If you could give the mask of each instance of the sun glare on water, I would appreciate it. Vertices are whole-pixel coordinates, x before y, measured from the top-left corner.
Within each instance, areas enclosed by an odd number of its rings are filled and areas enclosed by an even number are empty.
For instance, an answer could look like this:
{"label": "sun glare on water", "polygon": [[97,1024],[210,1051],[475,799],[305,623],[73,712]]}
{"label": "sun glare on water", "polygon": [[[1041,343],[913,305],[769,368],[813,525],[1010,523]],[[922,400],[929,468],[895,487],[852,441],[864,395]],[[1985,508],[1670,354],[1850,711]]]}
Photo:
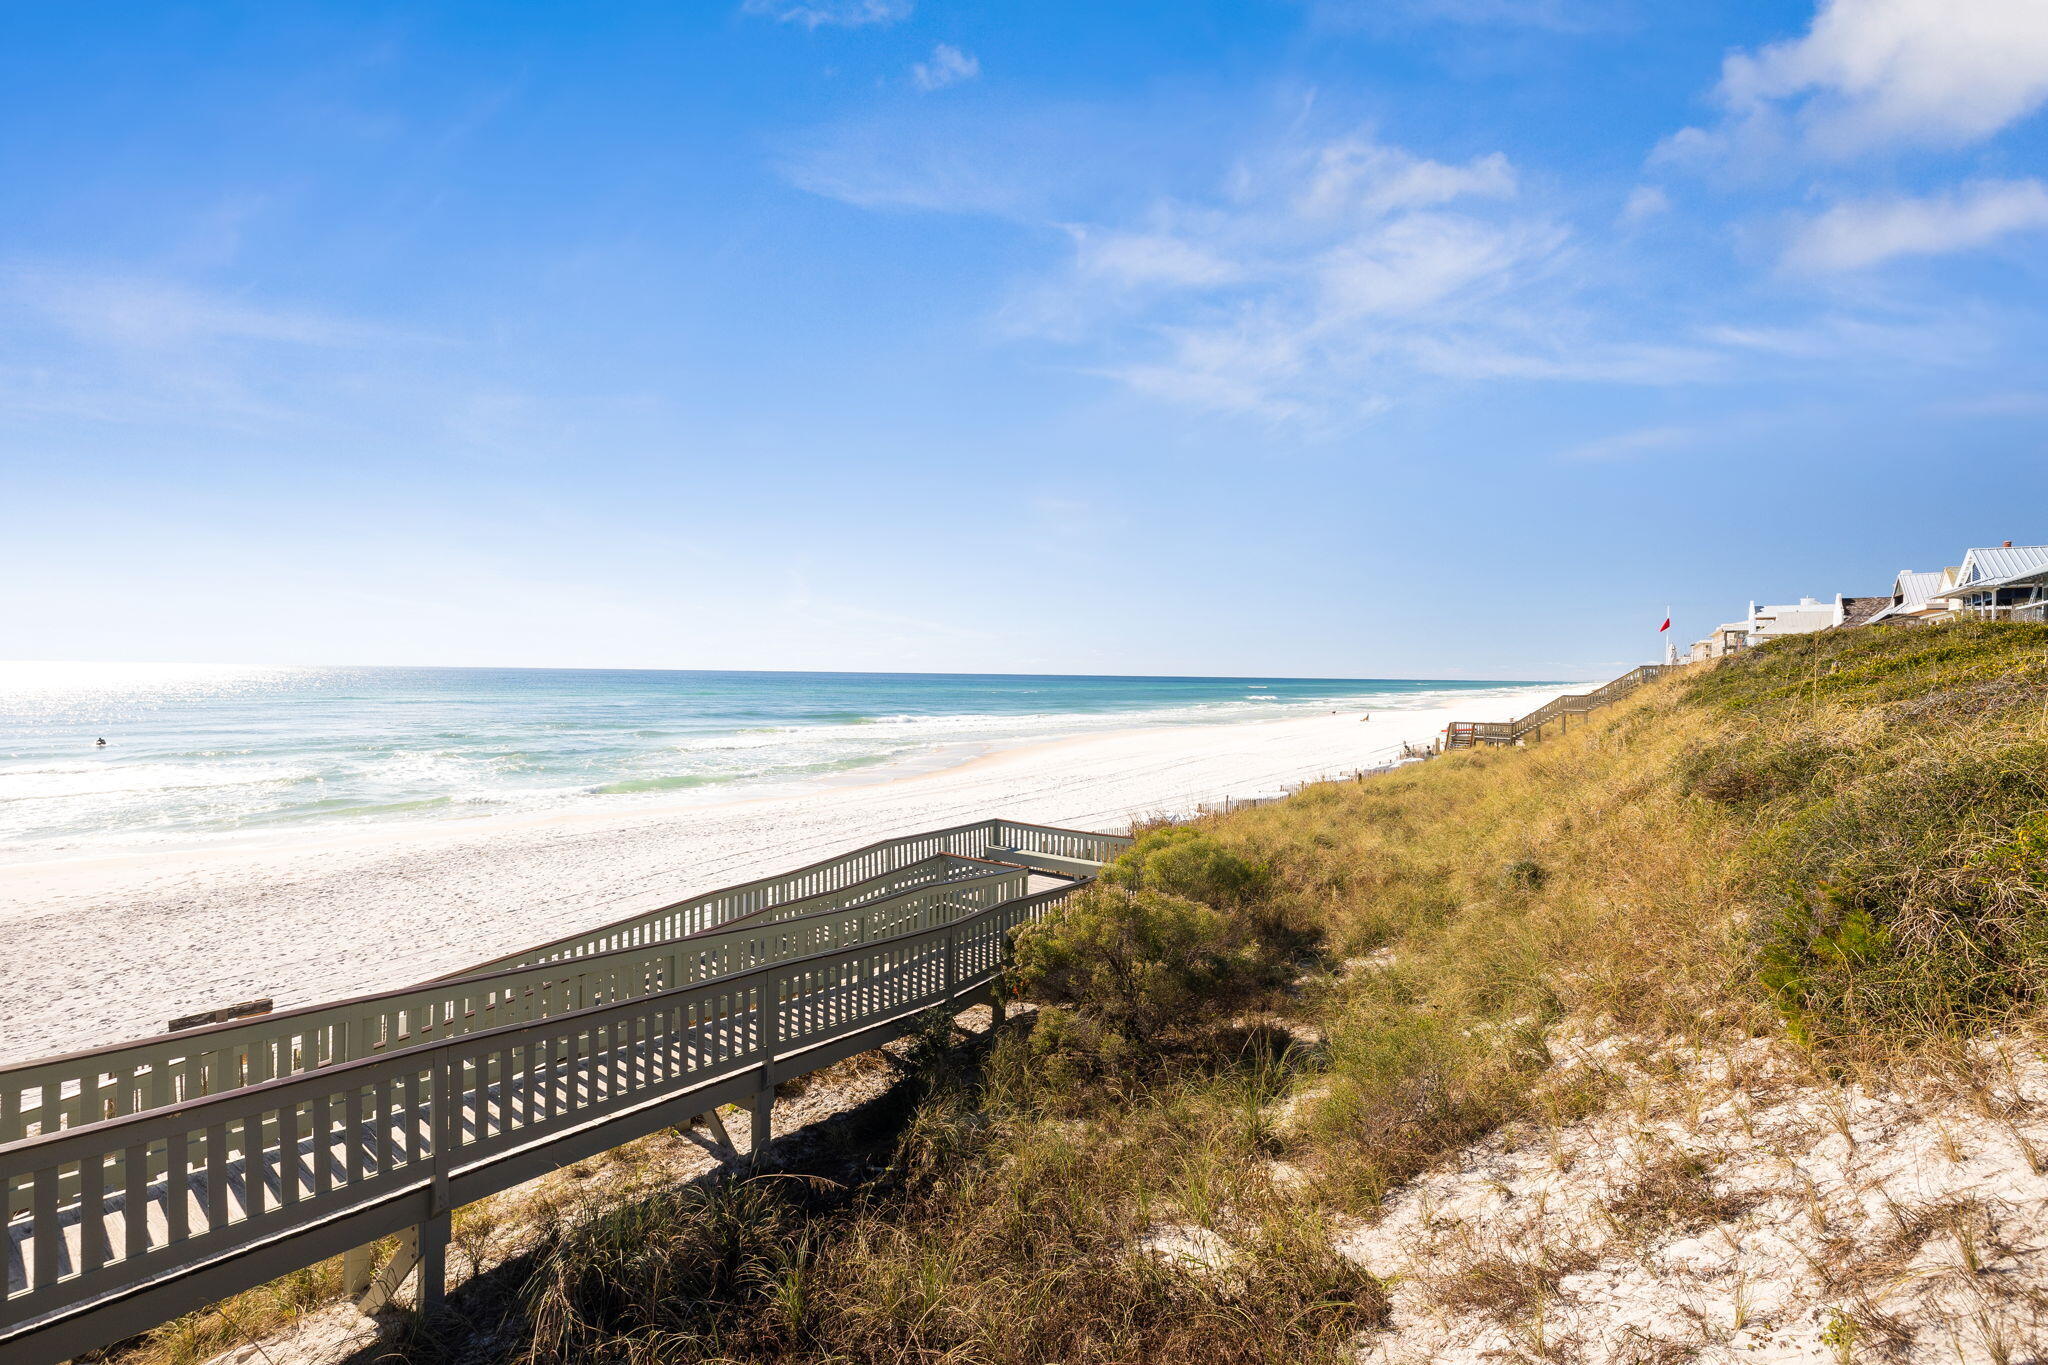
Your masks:
{"label": "sun glare on water", "polygon": [[107,663],[56,661],[0,661],[0,710],[31,711],[88,701],[113,701],[166,695],[228,695],[271,684],[306,671],[301,669],[209,664],[151,663]]}

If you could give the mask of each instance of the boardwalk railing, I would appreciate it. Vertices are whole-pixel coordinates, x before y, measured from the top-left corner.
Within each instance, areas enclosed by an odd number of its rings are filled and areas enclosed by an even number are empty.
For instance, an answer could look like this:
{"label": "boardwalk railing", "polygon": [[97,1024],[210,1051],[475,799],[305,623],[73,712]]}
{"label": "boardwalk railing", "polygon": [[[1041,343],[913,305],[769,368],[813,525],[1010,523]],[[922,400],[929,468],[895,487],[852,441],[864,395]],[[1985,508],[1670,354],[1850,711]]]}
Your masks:
{"label": "boardwalk railing", "polygon": [[1554,722],[1561,728],[1569,723],[1567,718],[1586,714],[1633,692],[1639,686],[1681,666],[1665,664],[1641,666],[1589,692],[1559,697],[1516,720],[1504,722],[1454,722],[1445,730],[1444,747],[1448,749],[1473,747],[1479,744],[1514,744],[1529,738],[1539,738],[1543,727]]}
{"label": "boardwalk railing", "polygon": [[[155,1040],[173,1051],[138,1061],[126,1087],[41,1090],[15,1113],[37,1131],[0,1144],[0,1185],[7,1193],[6,1281],[0,1300],[0,1358],[12,1365],[43,1365],[103,1345],[310,1262],[347,1251],[349,1288],[387,1294],[418,1264],[422,1307],[438,1305],[452,1208],[726,1103],[751,1105],[755,1153],[765,1148],[775,1084],[887,1042],[930,1006],[960,1003],[999,976],[1012,928],[1038,919],[1085,881],[1027,896],[1021,867],[988,870],[846,906],[795,912],[798,902],[855,890],[931,859],[967,860],[955,840],[1072,863],[1106,861],[1130,840],[994,820],[889,844],[916,852],[890,867],[859,861],[887,844],[828,862],[837,885],[768,878],[781,892],[749,907],[742,897],[705,912],[764,917],[706,936],[622,944],[433,984],[381,997],[375,1011],[357,1001]],[[172,1060],[219,1051],[228,1032],[286,1020],[295,1042],[248,1045],[216,1074]],[[395,1232],[405,1248],[372,1288],[363,1248]],[[353,1013],[345,1021],[309,1022],[324,1009]],[[92,1103],[131,1110],[97,1118]],[[637,916],[629,937],[654,930]]]}
{"label": "boardwalk railing", "polygon": [[463,976],[506,967],[533,965],[671,940],[880,877],[926,859],[946,855],[1016,861],[1010,854],[1034,854],[1098,864],[1109,860],[1130,841],[1118,836],[992,819],[880,842],[790,872],[722,889],[483,963],[453,975]]}
{"label": "boardwalk railing", "polygon": [[[1020,867],[942,855],[835,893],[791,903],[771,923],[760,917],[674,941],[527,968],[515,968],[417,985],[0,1068],[0,1143],[189,1101],[214,1093],[515,1022],[523,1022],[635,997],[780,960],[935,925],[1027,893],[1029,873]],[[8,1214],[21,1211],[23,1191],[6,1190]],[[822,903],[850,899],[850,907]]]}

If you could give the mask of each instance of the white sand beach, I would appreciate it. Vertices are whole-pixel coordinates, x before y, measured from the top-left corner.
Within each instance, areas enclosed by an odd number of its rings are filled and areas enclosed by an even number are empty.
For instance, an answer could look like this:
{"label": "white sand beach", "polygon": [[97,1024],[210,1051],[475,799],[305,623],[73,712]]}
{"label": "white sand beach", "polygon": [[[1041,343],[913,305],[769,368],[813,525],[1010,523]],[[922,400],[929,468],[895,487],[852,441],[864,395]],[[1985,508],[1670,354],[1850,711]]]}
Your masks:
{"label": "white sand beach", "polygon": [[277,844],[0,866],[0,936],[9,988],[0,999],[0,1060],[50,1054],[160,1031],[174,1015],[267,995],[283,1008],[407,983],[700,892],[800,865],[873,840],[993,815],[1080,828],[1122,830],[1135,816],[1188,813],[1199,803],[1272,794],[1287,784],[1386,763],[1405,741],[1427,742],[1450,719],[1494,719],[1529,709],[1563,689],[1533,689],[1441,710],[1377,711],[1367,723],[1357,714],[1102,733],[998,751],[950,767],[788,795],[640,812],[491,818],[406,826]]}

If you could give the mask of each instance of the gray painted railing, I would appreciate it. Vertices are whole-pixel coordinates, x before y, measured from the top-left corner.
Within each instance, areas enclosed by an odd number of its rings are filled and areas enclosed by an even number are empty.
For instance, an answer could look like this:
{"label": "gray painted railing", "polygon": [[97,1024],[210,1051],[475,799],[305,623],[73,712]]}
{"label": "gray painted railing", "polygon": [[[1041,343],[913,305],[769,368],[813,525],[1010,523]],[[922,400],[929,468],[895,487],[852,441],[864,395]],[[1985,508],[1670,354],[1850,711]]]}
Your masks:
{"label": "gray painted railing", "polygon": [[[844,934],[863,921],[862,906],[896,920],[947,898],[953,882],[998,885],[1004,898],[1025,894],[1024,875],[1016,868],[941,854],[842,889],[786,903],[768,914],[686,938],[572,960],[583,970],[556,963],[448,978],[343,1000],[109,1045],[73,1054],[0,1067],[0,1143],[171,1104],[385,1051],[700,980],[711,963],[750,965],[793,953],[797,935],[763,935],[768,924],[801,923],[813,934]],[[838,940],[818,937],[811,951]],[[14,1210],[16,1191],[8,1190],[8,1209]],[[975,892],[963,901],[981,909]],[[745,949],[758,937],[764,946]]]}
{"label": "gray painted railing", "polygon": [[774,1083],[879,1044],[927,1007],[960,999],[999,975],[1012,928],[1038,918],[1076,888],[1072,886],[1003,902],[954,922],[541,1020],[508,1025],[20,1141],[0,1149],[0,1180],[30,1191],[26,1215],[8,1222],[6,1290],[0,1301],[0,1356],[14,1362],[53,1362],[355,1244],[426,1220],[562,1163],[747,1094],[772,1096]]}
{"label": "gray painted railing", "polygon": [[[0,1070],[0,1119],[6,1120],[5,1141],[188,1101],[277,1078],[517,1022],[525,1022],[619,1001],[773,962],[929,927],[1028,893],[1027,870],[975,860],[943,857],[912,866],[929,870],[928,886],[862,900],[854,907],[816,909],[771,922],[749,921],[664,944],[421,985],[150,1039]],[[5,1191],[9,1215],[24,1208],[22,1190]],[[902,873],[858,886],[898,882]]]}
{"label": "gray painted railing", "polygon": [[722,889],[483,963],[452,975],[463,976],[509,967],[533,965],[675,939],[890,873],[908,864],[943,855],[1009,860],[1005,853],[1029,853],[1101,864],[1130,842],[1118,836],[992,819],[878,842],[791,872]]}

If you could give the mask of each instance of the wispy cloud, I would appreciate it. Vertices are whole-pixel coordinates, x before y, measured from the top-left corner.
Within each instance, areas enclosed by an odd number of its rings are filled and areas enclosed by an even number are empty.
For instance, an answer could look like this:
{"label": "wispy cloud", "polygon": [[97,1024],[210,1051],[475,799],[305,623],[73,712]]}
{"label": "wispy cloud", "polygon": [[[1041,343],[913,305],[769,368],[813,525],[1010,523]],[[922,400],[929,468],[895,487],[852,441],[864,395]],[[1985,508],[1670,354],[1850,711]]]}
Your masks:
{"label": "wispy cloud", "polygon": [[10,291],[20,302],[85,340],[131,348],[152,349],[211,342],[276,342],[315,346],[350,346],[367,344],[389,335],[384,329],[301,309],[254,303],[232,296],[206,292],[178,283],[109,275],[30,271],[16,276]]}
{"label": "wispy cloud", "polygon": [[1525,204],[1517,168],[1499,151],[1454,162],[1429,158],[1366,133],[1272,141],[1239,158],[1205,194],[1157,197],[1128,213],[1046,222],[1042,195],[1025,188],[1044,146],[1009,155],[999,132],[947,126],[892,139],[881,129],[839,131],[786,163],[785,172],[801,187],[863,206],[999,214],[1033,227],[1054,227],[1066,248],[1061,263],[1020,288],[1000,319],[1011,335],[1058,344],[1083,368],[1155,399],[1329,432],[1381,411],[1425,382],[1493,379],[1659,383],[1710,376],[1722,362],[1711,347],[1638,338],[1611,310],[1584,305],[1584,274],[1599,269],[1579,256],[1572,231],[1554,213]]}
{"label": "wispy cloud", "polygon": [[915,63],[912,68],[913,80],[920,89],[931,92],[978,78],[981,71],[979,59],[949,44],[940,43],[935,46],[929,61]]}
{"label": "wispy cloud", "polygon": [[1945,254],[1977,248],[2014,233],[2048,229],[2048,185],[2037,179],[1975,182],[1957,191],[1926,197],[1901,197],[1840,203],[1800,225],[1787,250],[1784,263],[1792,269],[1827,272],[1863,269],[1901,256]]}
{"label": "wispy cloud", "polygon": [[1656,382],[1712,364],[1697,348],[1635,344],[1605,335],[1570,305],[1571,233],[1550,215],[1522,206],[1516,169],[1498,152],[1455,163],[1426,158],[1363,133],[1274,149],[1240,162],[1219,193],[1205,199],[1156,201],[1138,221],[1064,225],[1071,252],[1063,269],[1028,292],[1010,311],[1016,330],[1092,352],[1087,367],[1154,398],[1220,411],[1322,427],[1379,413],[1420,380],[1496,378]]}
{"label": "wispy cloud", "polygon": [[1594,462],[1631,458],[1659,451],[1682,447],[1696,443],[1704,434],[1695,428],[1675,425],[1659,425],[1628,430],[1587,442],[1565,452],[1563,457],[1568,460]]}
{"label": "wispy cloud", "polygon": [[2037,0],[1823,0],[1807,35],[1727,57],[1716,94],[1725,114],[1716,125],[1684,129],[1663,146],[1664,156],[1680,159],[1760,158],[1791,148],[1832,158],[1894,145],[1960,146],[1986,138],[2040,108],[2048,98],[2048,7]]}
{"label": "wispy cloud", "polygon": [[1671,205],[1667,192],[1658,186],[1644,185],[1635,188],[1626,200],[1619,221],[1625,226],[1635,226],[1669,212]]}
{"label": "wispy cloud", "polygon": [[161,426],[190,421],[246,426],[285,420],[306,398],[311,372],[329,373],[394,344],[420,345],[426,338],[309,308],[271,303],[173,281],[42,266],[0,276],[0,300],[8,324],[0,330],[0,407],[17,412]]}
{"label": "wispy cloud", "polygon": [[827,26],[850,27],[893,24],[909,17],[914,8],[914,0],[744,0],[742,12],[800,26],[812,30]]}
{"label": "wispy cloud", "polygon": [[1946,297],[1935,307],[1920,309],[1897,307],[1860,312],[1831,310],[1786,321],[1748,321],[1707,326],[1699,332],[1703,340],[1734,353],[1753,355],[1774,362],[1791,361],[1830,365],[1845,362],[1870,361],[1952,366],[1982,360],[1997,328],[1983,310]]}
{"label": "wispy cloud", "polygon": [[879,122],[864,122],[820,130],[786,149],[779,160],[778,171],[799,189],[863,208],[1013,215],[1028,214],[1037,195],[1023,181],[1019,166],[1037,153],[1014,128],[935,129],[928,126],[904,129]]}

